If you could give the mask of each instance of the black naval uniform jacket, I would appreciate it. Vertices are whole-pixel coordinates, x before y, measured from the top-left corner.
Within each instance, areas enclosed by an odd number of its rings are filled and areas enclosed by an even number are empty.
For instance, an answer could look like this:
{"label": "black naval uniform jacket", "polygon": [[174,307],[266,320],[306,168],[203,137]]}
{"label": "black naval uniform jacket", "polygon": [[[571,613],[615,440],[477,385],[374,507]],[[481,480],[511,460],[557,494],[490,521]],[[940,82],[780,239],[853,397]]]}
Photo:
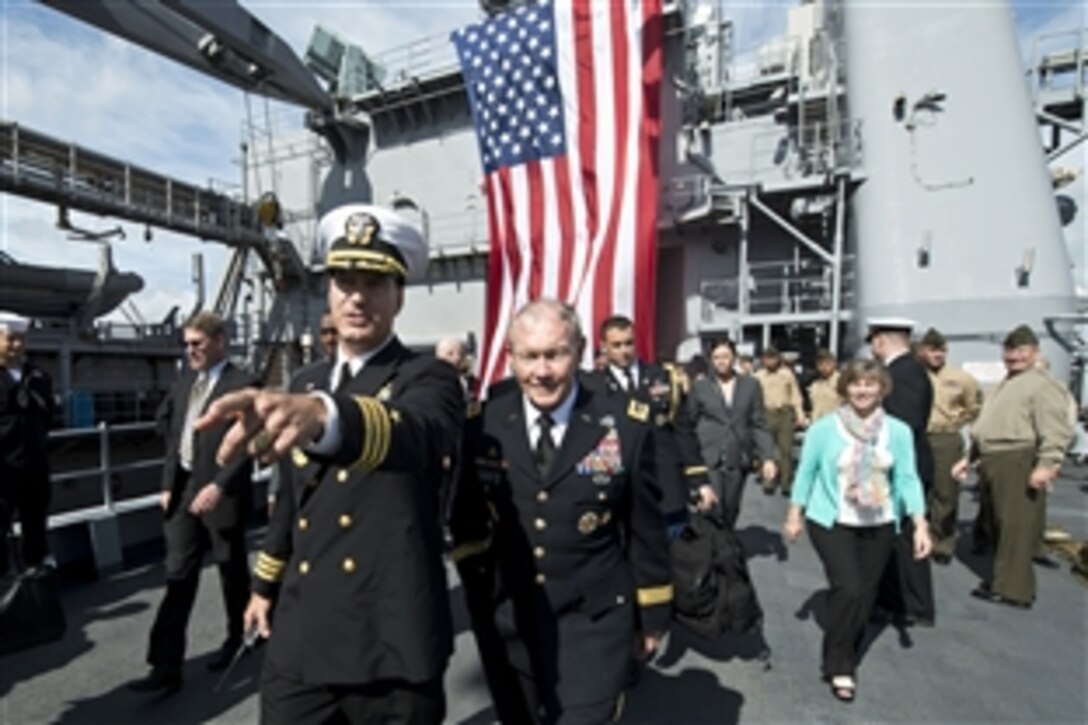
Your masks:
{"label": "black naval uniform jacket", "polygon": [[16,483],[48,486],[50,472],[47,439],[55,408],[52,381],[45,372],[28,363],[23,366],[21,380],[17,383],[6,368],[0,368],[0,478],[12,480],[0,482],[4,486]]}
{"label": "black naval uniform jacket", "polygon": [[[708,469],[702,458],[693,423],[683,403],[683,393],[673,372],[661,366],[639,361],[638,381],[634,392],[628,396],[649,405],[650,418],[656,429],[654,438],[658,448],[658,462],[663,474],[659,483],[662,493],[661,507],[670,525],[686,521],[687,506],[693,493],[709,483]],[[585,381],[592,389],[622,396],[629,395],[609,366],[586,374]],[[672,480],[664,480],[665,472],[678,472]]]}
{"label": "black naval uniform jacket", "polygon": [[[597,704],[619,695],[625,683],[635,632],[665,632],[671,616],[672,585],[664,522],[658,500],[652,426],[647,405],[617,396],[602,395],[580,386],[569,424],[549,473],[539,476],[529,442],[521,392],[512,392],[487,402],[481,415],[466,422],[466,450],[451,523],[455,560],[464,562],[463,568],[489,572],[463,580],[474,618],[491,617],[491,622],[473,621],[489,681],[503,680],[492,671],[496,662],[532,677],[544,701],[555,697],[562,706]],[[489,611],[481,611],[479,591],[468,592],[469,587],[489,587]],[[479,642],[489,628],[498,636]]]}
{"label": "black naval uniform jacket", "polygon": [[[442,675],[452,649],[452,628],[442,550],[438,492],[443,478],[442,457],[459,434],[464,411],[462,391],[453,368],[443,361],[411,352],[394,337],[334,398],[340,418],[341,449],[329,458],[292,451],[290,467],[294,474],[284,481],[266,540],[255,564],[254,592],[276,599],[266,657],[277,671],[302,683],[315,685],[364,684],[386,679],[422,683]],[[320,361],[300,370],[289,385],[292,393],[328,389],[332,362]]]}
{"label": "black naval uniform jacket", "polygon": [[[172,492],[167,518],[179,511],[186,511],[200,489],[212,481],[219,487],[222,497],[216,507],[201,518],[207,526],[220,530],[243,525],[249,504],[250,483],[252,476],[252,460],[248,457],[242,456],[222,467],[216,461],[216,454],[231,423],[220,423],[202,431],[193,431],[192,470],[187,478],[179,478],[181,439],[185,424],[190,393],[199,373],[188,369],[175,382],[157,412],[158,424],[166,443],[161,490]],[[218,398],[258,384],[249,373],[227,361],[218,377],[214,386],[205,399],[203,411]]]}

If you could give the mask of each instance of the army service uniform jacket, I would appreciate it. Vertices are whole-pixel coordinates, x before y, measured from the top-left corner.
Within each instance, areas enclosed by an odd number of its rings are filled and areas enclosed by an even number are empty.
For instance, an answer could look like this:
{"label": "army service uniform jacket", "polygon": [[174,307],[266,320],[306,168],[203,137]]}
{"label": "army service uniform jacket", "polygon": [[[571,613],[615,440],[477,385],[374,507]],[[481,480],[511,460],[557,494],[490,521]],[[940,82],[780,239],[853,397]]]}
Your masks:
{"label": "army service uniform jacket", "polygon": [[[557,700],[561,707],[598,703],[616,697],[623,690],[636,631],[664,632],[671,617],[672,584],[663,517],[658,502],[652,426],[645,403],[599,394],[580,386],[566,431],[548,474],[539,475],[529,441],[522,394],[518,390],[488,401],[481,415],[467,422],[465,461],[450,528],[455,542],[454,560],[469,556],[487,561],[496,574],[485,584],[490,587],[491,615],[509,667],[533,678],[543,701]],[[496,659],[493,653],[482,652],[486,667]]]}
{"label": "army service uniform jacket", "polygon": [[[291,452],[292,475],[284,481],[266,541],[255,565],[254,592],[276,599],[266,657],[275,670],[306,685],[366,684],[385,679],[421,684],[442,675],[452,649],[452,630],[442,549],[439,503],[443,455],[460,433],[463,410],[462,390],[452,366],[432,357],[416,355],[394,338],[333,396],[340,418],[342,446],[333,457],[310,455],[297,448]],[[328,389],[332,362],[322,361],[301,369],[290,383],[292,393]]]}
{"label": "army service uniform jacket", "polygon": [[585,374],[586,385],[595,391],[632,398],[649,405],[649,419],[654,424],[659,470],[659,487],[662,493],[661,507],[669,524],[677,523],[677,519],[686,520],[687,506],[694,491],[709,483],[707,466],[703,462],[693,423],[685,405],[683,392],[673,373],[664,367],[639,361],[636,390],[629,394],[608,367]]}

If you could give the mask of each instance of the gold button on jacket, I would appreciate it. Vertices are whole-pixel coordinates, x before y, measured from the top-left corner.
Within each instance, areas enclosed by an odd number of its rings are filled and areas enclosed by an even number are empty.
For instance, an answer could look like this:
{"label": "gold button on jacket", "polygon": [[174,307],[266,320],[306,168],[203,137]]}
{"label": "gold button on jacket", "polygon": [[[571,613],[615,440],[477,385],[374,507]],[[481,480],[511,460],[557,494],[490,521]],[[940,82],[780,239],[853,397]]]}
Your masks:
{"label": "gold button on jacket", "polygon": [[353,558],[347,556],[342,563],[342,568],[344,572],[349,574],[354,572],[356,569],[356,564]]}

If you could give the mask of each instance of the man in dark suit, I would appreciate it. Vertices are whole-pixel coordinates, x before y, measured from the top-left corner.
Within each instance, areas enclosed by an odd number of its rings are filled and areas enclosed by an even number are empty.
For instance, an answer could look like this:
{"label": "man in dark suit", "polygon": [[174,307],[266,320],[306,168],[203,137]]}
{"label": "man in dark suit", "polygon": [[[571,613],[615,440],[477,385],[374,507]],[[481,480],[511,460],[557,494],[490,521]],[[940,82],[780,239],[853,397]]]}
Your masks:
{"label": "man in dark suit", "polygon": [[470,421],[463,470],[451,525],[478,646],[499,719],[505,723],[603,723],[617,717],[634,641],[642,652],[654,652],[669,622],[672,587],[663,518],[659,507],[649,405],[638,400],[596,393],[578,382],[577,368],[584,344],[575,311],[557,300],[543,299],[527,304],[511,322],[508,348],[519,390],[488,400],[483,413]]}
{"label": "man in dark suit", "polygon": [[188,622],[195,599],[205,550],[209,547],[218,566],[227,618],[227,638],[207,664],[212,672],[226,667],[243,638],[243,617],[248,598],[249,582],[244,526],[252,470],[250,459],[240,459],[225,467],[216,463],[216,453],[228,426],[222,425],[202,431],[194,430],[194,423],[211,401],[254,384],[252,377],[227,360],[227,335],[224,321],[213,313],[203,311],[187,322],[183,331],[187,371],[178,378],[158,412],[159,423],[167,441],[161,492],[161,505],[164,515],[167,587],[151,631],[147,660],[153,670],[146,676],[128,684],[135,691],[177,690],[181,685]]}
{"label": "man in dark suit", "polygon": [[428,250],[421,234],[395,212],[371,205],[349,204],[331,210],[320,220],[319,237],[327,243],[328,303],[338,331],[336,362],[322,361],[298,371],[288,393],[249,391],[217,402],[198,426],[235,418],[237,422],[220,453],[227,458],[246,448],[266,462],[289,453],[294,475],[285,480],[269,531],[256,560],[254,586],[245,620],[268,640],[260,689],[262,723],[390,722],[441,723],[446,712],[442,678],[452,649],[452,628],[442,550],[439,498],[444,456],[458,438],[465,404],[455,371],[440,359],[411,352],[394,335],[394,321],[402,308],[406,278],[425,272]]}
{"label": "man in dark suit", "polygon": [[633,322],[628,317],[616,315],[606,319],[600,324],[599,341],[605,360],[604,367],[584,374],[582,378],[587,386],[595,391],[637,400],[649,406],[651,420],[655,428],[654,439],[658,447],[659,485],[662,491],[661,507],[670,531],[675,533],[686,524],[688,504],[693,493],[709,483],[707,466],[703,463],[692,424],[683,405],[684,393],[675,375],[661,366],[641,361],[636,357]]}
{"label": "man in dark suit", "polygon": [[777,473],[777,452],[766,422],[761,385],[752,375],[737,375],[733,365],[736,357],[734,343],[727,338],[714,342],[710,350],[713,374],[694,381],[686,402],[688,416],[693,421],[703,460],[710,470],[710,484],[700,488],[700,510],[708,511],[720,504],[723,521],[732,529],[739,514],[745,480],[751,468],[754,454],[762,461],[761,474],[765,482],[773,481]]}
{"label": "man in dark suit", "polygon": [[43,371],[25,360],[25,337],[29,322],[26,318],[7,312],[0,312],[0,575],[8,568],[7,534],[12,514],[18,510],[22,532],[21,561],[27,567],[39,566],[47,556],[47,519],[51,490],[47,437],[55,409],[51,378]]}
{"label": "man in dark suit", "polygon": [[[915,322],[904,318],[875,318],[868,321],[869,332],[867,338],[875,357],[886,366],[892,380],[891,392],[884,398],[883,407],[887,413],[905,422],[912,430],[917,470],[927,496],[932,486],[934,470],[933,457],[926,432],[933,405],[933,387],[928,371],[912,352],[910,337]],[[913,523],[909,517],[903,521],[882,579],[876,605],[901,623],[931,626],[935,623],[935,605],[933,596],[931,566],[928,558],[919,560],[913,557]]]}

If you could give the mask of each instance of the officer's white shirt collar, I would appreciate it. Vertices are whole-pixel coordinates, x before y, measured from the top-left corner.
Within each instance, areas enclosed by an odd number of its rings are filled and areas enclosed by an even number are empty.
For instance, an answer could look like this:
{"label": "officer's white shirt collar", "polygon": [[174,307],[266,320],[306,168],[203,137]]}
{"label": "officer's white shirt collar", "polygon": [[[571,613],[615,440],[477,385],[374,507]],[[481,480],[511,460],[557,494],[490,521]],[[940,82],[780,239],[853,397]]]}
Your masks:
{"label": "officer's white shirt collar", "polygon": [[[621,386],[625,386],[628,381],[624,373],[624,369],[610,362],[609,367],[614,378],[620,382]],[[628,368],[631,374],[632,386],[637,389],[640,381],[640,373],[639,364],[636,359]]]}
{"label": "officer's white shirt collar", "polygon": [[[553,422],[551,429],[552,438],[556,448],[560,446],[568,426],[579,389],[577,381],[575,381],[564,400],[554,409],[549,414]],[[522,394],[523,407],[529,440],[531,448],[535,448],[540,435],[540,428],[538,422],[542,412],[531,403],[527,395]]]}
{"label": "officer's white shirt collar", "polygon": [[343,363],[347,362],[353,377],[375,356],[385,348],[390,343],[393,338],[393,334],[390,334],[385,341],[376,347],[360,355],[352,357],[347,356],[342,348],[338,347],[335,361],[330,374],[330,390],[336,390],[339,384],[340,372]]}
{"label": "officer's white shirt collar", "polygon": [[[331,394],[326,391],[315,391],[310,394],[319,398],[324,406],[326,413],[326,424],[321,436],[305,447],[310,452],[327,456],[338,450],[342,442],[339,413]],[[339,384],[341,363],[347,361],[353,377],[375,356],[385,348],[395,336],[391,332],[384,342],[363,354],[349,358],[344,356],[342,349],[338,347],[337,354],[330,374],[329,391],[335,391]]]}

